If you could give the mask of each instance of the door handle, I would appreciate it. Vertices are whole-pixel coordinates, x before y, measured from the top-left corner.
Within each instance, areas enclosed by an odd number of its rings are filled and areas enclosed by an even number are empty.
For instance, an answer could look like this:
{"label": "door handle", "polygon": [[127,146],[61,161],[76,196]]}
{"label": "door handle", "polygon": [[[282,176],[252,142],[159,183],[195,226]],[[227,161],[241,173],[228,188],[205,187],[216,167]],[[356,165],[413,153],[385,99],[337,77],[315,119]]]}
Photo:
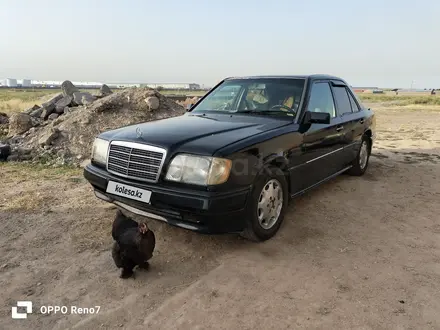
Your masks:
{"label": "door handle", "polygon": [[340,125],[341,126],[337,126],[336,128],[336,132],[337,130],[338,132],[342,130],[343,130],[344,127]]}
{"label": "door handle", "polygon": [[363,124],[364,123],[364,119],[363,118],[359,120],[360,124]]}

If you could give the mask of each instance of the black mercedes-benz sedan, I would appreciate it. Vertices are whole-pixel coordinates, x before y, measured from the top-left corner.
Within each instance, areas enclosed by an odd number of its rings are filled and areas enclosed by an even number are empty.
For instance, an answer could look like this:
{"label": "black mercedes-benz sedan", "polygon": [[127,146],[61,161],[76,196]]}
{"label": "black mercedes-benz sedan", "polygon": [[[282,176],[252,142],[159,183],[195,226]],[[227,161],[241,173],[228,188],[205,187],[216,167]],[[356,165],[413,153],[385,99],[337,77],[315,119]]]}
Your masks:
{"label": "black mercedes-benz sedan", "polygon": [[373,111],[362,104],[346,81],[337,77],[325,75],[303,76],[267,76],[237,77],[224,79],[181,116],[133,125],[105,132],[96,137],[93,146],[91,163],[84,168],[84,175],[93,187],[97,197],[135,214],[163,221],[171,225],[203,233],[236,233],[255,241],[264,241],[274,236],[282,223],[289,199],[298,195],[344,172],[359,176],[366,171],[375,135],[375,117]]}

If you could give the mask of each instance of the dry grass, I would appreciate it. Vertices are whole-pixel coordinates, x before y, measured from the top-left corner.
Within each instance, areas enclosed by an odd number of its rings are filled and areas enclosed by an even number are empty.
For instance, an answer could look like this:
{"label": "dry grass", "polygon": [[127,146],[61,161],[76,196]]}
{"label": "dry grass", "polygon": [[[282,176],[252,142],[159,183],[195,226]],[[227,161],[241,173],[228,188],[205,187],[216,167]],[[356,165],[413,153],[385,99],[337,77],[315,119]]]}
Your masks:
{"label": "dry grass", "polygon": [[40,89],[8,89],[4,88],[0,90],[0,102],[7,101],[14,99],[18,99],[24,101],[34,101],[39,99],[44,96],[52,94],[60,93],[62,91],[59,89],[46,89],[48,90]]}
{"label": "dry grass", "polygon": [[35,104],[40,104],[41,97],[48,95],[54,94],[60,92],[60,90],[31,90],[9,89],[0,89],[0,111],[5,113],[10,114],[18,112],[23,111],[31,107]]}
{"label": "dry grass", "polygon": [[0,101],[0,112],[7,113],[5,114],[11,115],[11,114],[23,111],[33,106],[36,102],[32,101],[26,101],[18,99],[13,99],[5,101]]}
{"label": "dry grass", "polygon": [[27,191],[14,198],[7,200],[2,204],[0,208],[5,211],[10,210],[16,210],[27,211],[34,210],[40,208],[44,203],[46,197],[42,196],[35,190],[31,191],[27,190]]}
{"label": "dry grass", "polygon": [[[14,113],[23,111],[31,107],[36,104],[40,106],[44,99],[49,99],[51,95],[57,94],[61,92],[61,89],[34,89],[36,90],[28,89],[0,89],[0,111],[8,114],[9,115]],[[94,90],[89,89],[88,92],[93,92]]]}
{"label": "dry grass", "polygon": [[385,104],[370,102],[365,102],[364,105],[370,107],[370,105],[373,110],[384,110],[390,112],[394,111],[405,112],[440,112],[440,105],[434,105],[412,104],[403,105],[399,104]]}
{"label": "dry grass", "polygon": [[189,97],[198,96],[202,96],[206,94],[208,92],[203,90],[202,91],[198,91],[180,90],[160,90],[159,92],[163,95],[185,95]]}
{"label": "dry grass", "polygon": [[[54,199],[51,196],[52,191],[44,189],[44,185],[53,180],[64,182],[68,181],[72,182],[73,178],[82,176],[81,169],[66,166],[62,167],[52,168],[37,164],[7,162],[9,163],[0,163],[0,173],[2,173],[2,183],[7,184],[12,184],[20,188],[17,193],[9,196],[8,192],[4,192],[3,199],[0,199],[0,210],[23,210],[27,211],[39,209]],[[37,182],[38,189],[29,189],[28,185]]]}
{"label": "dry grass", "polygon": [[21,162],[8,162],[6,163],[0,163],[0,173],[7,174],[4,179],[2,176],[2,180],[6,180],[8,182],[22,182],[24,177],[26,180],[45,179],[55,179],[66,178],[77,175],[81,175],[82,169],[70,166],[48,167],[41,164],[33,164]]}
{"label": "dry grass", "polygon": [[357,92],[357,96],[364,102],[373,103],[390,103],[394,105],[400,106],[417,105],[436,105],[440,106],[440,95],[436,95],[432,96],[431,95],[409,94],[403,93],[398,95],[386,94],[359,93],[358,93]]}

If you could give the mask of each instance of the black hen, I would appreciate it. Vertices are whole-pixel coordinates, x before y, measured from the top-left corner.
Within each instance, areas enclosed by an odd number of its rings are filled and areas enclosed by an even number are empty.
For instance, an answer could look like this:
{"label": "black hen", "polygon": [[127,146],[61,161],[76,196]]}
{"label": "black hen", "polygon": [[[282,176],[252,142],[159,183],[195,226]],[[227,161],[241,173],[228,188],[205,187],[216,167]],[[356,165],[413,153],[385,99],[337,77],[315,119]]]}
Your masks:
{"label": "black hen", "polygon": [[112,236],[115,241],[112,251],[112,256],[115,263],[118,268],[122,268],[120,278],[128,278],[134,275],[133,270],[135,266],[145,269],[149,268],[148,260],[152,257],[155,246],[155,234],[148,228],[146,223],[138,223],[132,219],[127,217],[118,209],[112,228]]}
{"label": "black hen", "polygon": [[11,152],[11,147],[9,145],[5,144],[2,144],[0,141],[0,161],[6,161]]}

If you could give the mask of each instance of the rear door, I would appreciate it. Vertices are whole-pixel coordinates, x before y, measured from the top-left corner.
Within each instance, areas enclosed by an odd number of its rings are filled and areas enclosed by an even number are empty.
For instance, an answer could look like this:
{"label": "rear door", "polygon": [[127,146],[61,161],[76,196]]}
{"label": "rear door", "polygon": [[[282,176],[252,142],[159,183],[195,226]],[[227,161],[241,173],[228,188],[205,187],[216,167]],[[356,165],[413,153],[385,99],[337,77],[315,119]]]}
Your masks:
{"label": "rear door", "polygon": [[332,82],[332,89],[338,114],[341,120],[341,124],[343,128],[341,138],[344,146],[343,159],[345,165],[349,164],[356,156],[361,144],[362,136],[364,132],[365,120],[365,113],[362,111],[351,91],[343,82]]}
{"label": "rear door", "polygon": [[[335,105],[330,86],[329,81],[317,81],[312,84],[308,100],[307,111],[323,112],[327,112],[331,115],[331,120],[330,124],[312,124],[308,130],[303,135],[303,140],[301,146],[301,156],[294,155],[290,162],[293,166],[291,175],[292,193],[297,192],[312,186],[336,172],[342,167],[341,158],[343,148],[342,139],[343,129],[341,123],[341,119],[336,112]],[[300,159],[300,164],[295,164]]]}

